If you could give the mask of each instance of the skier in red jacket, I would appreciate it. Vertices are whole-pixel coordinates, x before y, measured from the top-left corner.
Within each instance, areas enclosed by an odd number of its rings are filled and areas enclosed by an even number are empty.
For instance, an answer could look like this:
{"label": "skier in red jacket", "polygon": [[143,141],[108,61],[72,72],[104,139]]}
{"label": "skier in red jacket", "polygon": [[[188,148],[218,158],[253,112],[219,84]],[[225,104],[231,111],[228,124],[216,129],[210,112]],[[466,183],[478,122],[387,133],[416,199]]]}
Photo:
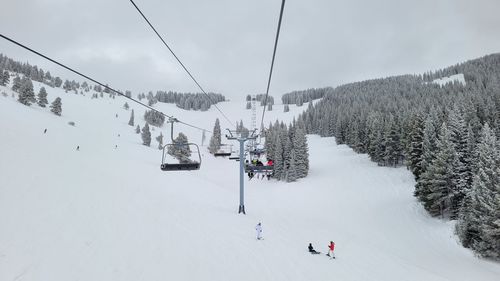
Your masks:
{"label": "skier in red jacket", "polygon": [[329,256],[333,259],[335,259],[334,250],[335,247],[335,243],[332,241],[330,241],[330,245],[329,243],[328,248],[329,248],[327,256]]}

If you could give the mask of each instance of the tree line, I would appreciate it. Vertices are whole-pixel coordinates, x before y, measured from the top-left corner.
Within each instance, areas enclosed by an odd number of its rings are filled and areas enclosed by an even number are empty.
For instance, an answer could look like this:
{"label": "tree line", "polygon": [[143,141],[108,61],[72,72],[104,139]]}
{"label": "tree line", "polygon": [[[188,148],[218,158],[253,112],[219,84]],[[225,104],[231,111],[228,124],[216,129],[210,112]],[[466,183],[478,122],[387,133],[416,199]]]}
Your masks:
{"label": "tree line", "polygon": [[177,107],[187,110],[195,110],[206,111],[214,104],[225,101],[225,97],[221,94],[208,92],[208,97],[203,93],[181,93],[170,91],[157,91],[155,96],[149,97],[148,95],[148,100],[154,99],[155,101],[165,103],[171,103],[176,104]]}
{"label": "tree line", "polygon": [[[494,54],[422,75],[408,75],[371,80],[344,85],[334,88],[319,102],[314,106],[310,103],[307,110],[300,116],[299,121],[304,123],[306,132],[326,136],[334,136],[338,144],[346,144],[359,153],[367,153],[372,160],[383,166],[407,166],[416,178],[415,195],[431,215],[457,220],[456,231],[463,245],[472,249],[482,256],[500,259],[500,54]],[[466,84],[451,82],[442,86],[429,82],[437,78],[458,73],[464,73]]]}
{"label": "tree line", "polygon": [[274,171],[274,178],[288,182],[292,182],[307,176],[309,169],[309,158],[307,141],[305,127],[304,123],[300,121],[298,122],[294,121],[288,126],[282,122],[281,123],[277,121],[273,124],[270,124],[265,133],[265,146],[267,159],[273,159]]}

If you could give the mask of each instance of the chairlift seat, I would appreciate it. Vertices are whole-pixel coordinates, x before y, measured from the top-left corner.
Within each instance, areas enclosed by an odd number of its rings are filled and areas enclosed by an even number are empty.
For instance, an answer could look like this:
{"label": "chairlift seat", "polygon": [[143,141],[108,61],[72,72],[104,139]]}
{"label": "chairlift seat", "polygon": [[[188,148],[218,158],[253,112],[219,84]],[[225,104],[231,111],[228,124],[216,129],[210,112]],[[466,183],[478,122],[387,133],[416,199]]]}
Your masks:
{"label": "chairlift seat", "polygon": [[161,164],[161,170],[165,171],[169,171],[188,170],[199,170],[200,168],[200,163],[196,162],[192,162],[194,163],[183,163]]}
{"label": "chairlift seat", "polygon": [[245,164],[245,172],[262,173],[273,173],[274,169],[274,166],[261,166]]}
{"label": "chairlift seat", "polygon": [[223,157],[230,156],[231,154],[231,152],[218,152],[214,153],[214,156],[217,157]]}

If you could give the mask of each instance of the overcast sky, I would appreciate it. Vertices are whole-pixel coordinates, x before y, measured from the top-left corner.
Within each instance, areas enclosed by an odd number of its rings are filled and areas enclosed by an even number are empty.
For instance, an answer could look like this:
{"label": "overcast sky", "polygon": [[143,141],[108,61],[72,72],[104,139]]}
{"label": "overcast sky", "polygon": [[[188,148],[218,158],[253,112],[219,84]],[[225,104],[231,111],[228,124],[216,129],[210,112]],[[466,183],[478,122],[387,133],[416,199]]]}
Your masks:
{"label": "overcast sky", "polygon": [[[500,0],[378,0],[287,0],[285,8],[270,94],[278,98],[285,92],[313,87],[336,86],[345,83],[400,74],[419,73],[437,69],[492,53],[500,52]],[[198,91],[196,86],[143,20],[128,0],[2,0],[0,4],[0,33],[29,46],[118,89],[146,92],[152,90]],[[134,0],[206,91],[219,92],[229,97],[265,92],[271,59],[281,0]],[[64,78],[75,78],[66,71],[36,57],[4,40],[0,40],[0,52],[17,60],[27,61]]]}

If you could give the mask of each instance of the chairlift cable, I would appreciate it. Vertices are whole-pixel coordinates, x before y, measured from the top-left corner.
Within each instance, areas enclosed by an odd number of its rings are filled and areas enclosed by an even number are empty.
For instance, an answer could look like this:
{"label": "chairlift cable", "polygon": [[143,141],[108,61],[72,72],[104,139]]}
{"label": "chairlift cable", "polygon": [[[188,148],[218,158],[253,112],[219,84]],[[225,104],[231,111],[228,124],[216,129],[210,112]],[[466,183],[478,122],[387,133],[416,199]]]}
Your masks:
{"label": "chairlift cable", "polygon": [[264,117],[266,110],[269,91],[272,75],[275,58],[277,47],[279,36],[282,19],[285,2],[285,0],[282,0],[281,8],[280,13],[277,30],[276,34],[274,47],[271,65],[269,75],[264,103],[263,114],[262,112],[261,128],[263,128]]}
{"label": "chairlift cable", "polygon": [[[119,91],[112,88],[86,75],[51,58],[22,44],[0,33],[0,37],[31,52],[64,68],[80,76],[101,86],[107,89],[134,102],[143,106],[164,116],[170,119],[175,119],[172,117],[137,100],[124,94]],[[211,133],[211,131],[207,130],[185,122],[180,121],[176,119],[178,122],[185,125],[193,128]]]}
{"label": "chairlift cable", "polygon": [[206,92],[194,77],[185,66],[171,48],[162,37],[151,23],[140,9],[135,3],[133,0],[130,0],[130,1],[136,9],[141,15],[151,28],[157,36],[163,43],[168,49],[175,58],[202,92],[206,95],[209,100],[214,106],[229,123],[231,126],[236,127],[234,124],[222,111],[212,99],[209,94],[206,93]]}

